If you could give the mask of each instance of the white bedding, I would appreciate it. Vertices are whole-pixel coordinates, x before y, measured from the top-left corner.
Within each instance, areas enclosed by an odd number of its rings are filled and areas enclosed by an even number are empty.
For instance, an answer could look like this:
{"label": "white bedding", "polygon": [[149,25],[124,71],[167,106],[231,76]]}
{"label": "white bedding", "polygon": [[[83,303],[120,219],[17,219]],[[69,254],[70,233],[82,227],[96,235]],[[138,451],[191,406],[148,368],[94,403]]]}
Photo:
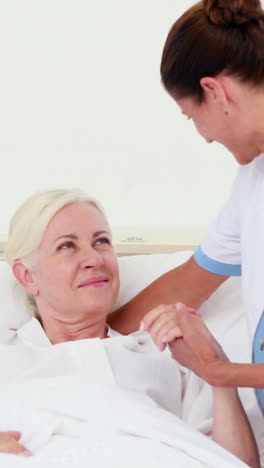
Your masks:
{"label": "white bedding", "polygon": [[175,466],[193,468],[226,468],[246,466],[207,437],[192,429],[171,413],[156,406],[152,400],[138,392],[122,390],[113,384],[96,384],[86,377],[55,377],[46,379],[37,379],[13,386],[1,385],[0,389],[1,395],[0,409],[1,417],[0,430],[15,428],[23,432],[23,442],[36,454],[31,458],[25,458],[12,455],[0,454],[0,467],[11,468],[21,467],[56,468],[88,467],[99,468],[107,467],[120,468],[131,468],[148,466],[154,468],[175,468]]}

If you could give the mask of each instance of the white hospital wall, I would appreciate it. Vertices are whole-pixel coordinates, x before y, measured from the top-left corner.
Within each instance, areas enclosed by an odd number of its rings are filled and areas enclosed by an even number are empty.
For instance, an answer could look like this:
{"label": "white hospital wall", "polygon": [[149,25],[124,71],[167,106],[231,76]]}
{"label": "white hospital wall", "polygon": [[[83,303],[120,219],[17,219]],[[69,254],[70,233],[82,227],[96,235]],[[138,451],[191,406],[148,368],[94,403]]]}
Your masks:
{"label": "white hospital wall", "polygon": [[204,230],[226,198],[236,171],[236,163],[228,152],[217,144],[207,145],[196,132],[191,122],[185,119],[160,84],[159,65],[162,48],[168,29],[180,13],[194,2],[183,0],[103,0],[98,2],[89,0],[22,0],[1,1],[0,30],[0,61],[1,65],[0,96],[0,145],[1,167],[0,202],[0,233],[6,233],[9,219],[16,206],[29,194],[37,189],[58,186],[81,187],[96,197],[103,203],[116,233],[122,232],[122,236],[141,236],[146,231],[168,233],[190,230]]}

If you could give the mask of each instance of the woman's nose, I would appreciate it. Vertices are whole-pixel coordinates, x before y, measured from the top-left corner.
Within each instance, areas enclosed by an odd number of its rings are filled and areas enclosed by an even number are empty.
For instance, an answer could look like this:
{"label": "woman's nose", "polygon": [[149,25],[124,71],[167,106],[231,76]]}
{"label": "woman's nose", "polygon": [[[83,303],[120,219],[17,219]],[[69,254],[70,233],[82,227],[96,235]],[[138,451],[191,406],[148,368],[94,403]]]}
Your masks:
{"label": "woman's nose", "polygon": [[91,248],[82,253],[81,264],[81,268],[85,269],[90,268],[92,268],[100,266],[104,263],[101,255],[99,251],[98,253],[95,249]]}

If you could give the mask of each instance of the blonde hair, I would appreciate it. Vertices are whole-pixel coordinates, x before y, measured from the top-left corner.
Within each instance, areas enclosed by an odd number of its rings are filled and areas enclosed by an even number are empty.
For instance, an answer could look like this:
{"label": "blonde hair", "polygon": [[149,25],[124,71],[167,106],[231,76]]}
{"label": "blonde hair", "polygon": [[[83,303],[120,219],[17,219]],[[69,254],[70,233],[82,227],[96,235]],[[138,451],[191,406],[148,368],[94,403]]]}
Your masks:
{"label": "blonde hair", "polygon": [[[105,216],[104,210],[98,202],[83,191],[76,189],[53,189],[36,192],[32,195],[17,209],[12,218],[9,227],[8,241],[5,253],[5,258],[12,267],[16,260],[20,260],[24,264],[26,268],[33,269],[36,263],[36,254],[43,237],[45,231],[49,223],[56,213],[65,206],[71,203],[78,202],[85,202],[93,205]],[[36,316],[37,310],[34,296],[25,292],[28,303],[34,311]]]}

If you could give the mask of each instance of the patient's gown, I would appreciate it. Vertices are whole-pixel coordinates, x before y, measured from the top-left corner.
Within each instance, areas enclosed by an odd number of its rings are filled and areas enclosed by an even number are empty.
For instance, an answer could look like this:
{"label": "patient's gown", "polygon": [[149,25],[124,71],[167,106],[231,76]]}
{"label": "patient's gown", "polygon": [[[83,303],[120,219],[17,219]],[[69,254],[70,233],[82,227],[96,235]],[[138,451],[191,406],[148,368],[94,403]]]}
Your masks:
{"label": "patient's gown", "polygon": [[139,391],[150,397],[159,406],[173,413],[193,427],[206,434],[210,434],[212,423],[212,395],[211,387],[199,378],[172,359],[168,350],[162,353],[157,348],[148,333],[136,332],[128,336],[124,336],[109,328],[107,339],[93,338],[66,342],[52,345],[37,319],[33,318],[17,331],[8,330],[0,334],[0,383],[11,383],[22,382],[27,379],[60,376],[88,376],[95,383],[113,383],[122,388]]}

